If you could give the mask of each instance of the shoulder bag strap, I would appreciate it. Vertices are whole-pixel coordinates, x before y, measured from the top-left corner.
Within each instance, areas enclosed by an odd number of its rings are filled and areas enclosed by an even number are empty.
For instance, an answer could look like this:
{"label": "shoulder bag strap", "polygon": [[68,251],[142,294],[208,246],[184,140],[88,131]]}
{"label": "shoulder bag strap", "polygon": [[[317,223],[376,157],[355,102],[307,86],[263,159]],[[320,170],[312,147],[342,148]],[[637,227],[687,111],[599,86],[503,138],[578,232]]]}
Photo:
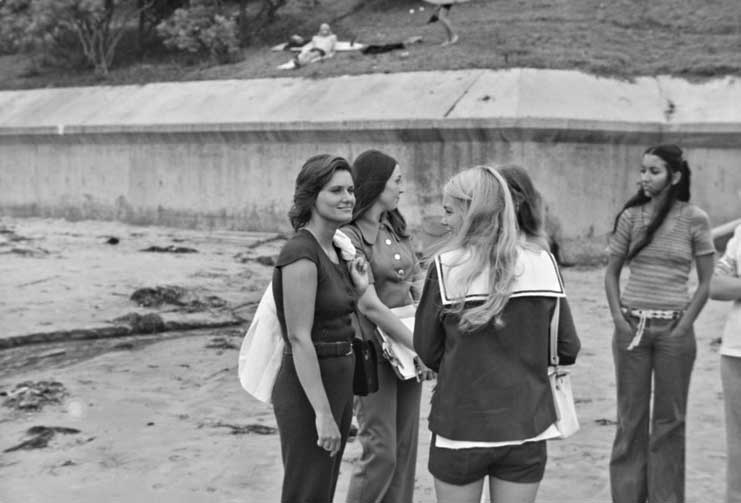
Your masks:
{"label": "shoulder bag strap", "polygon": [[559,366],[559,361],[557,344],[560,316],[560,298],[556,297],[556,302],[554,312],[551,319],[550,328],[550,346],[549,365],[554,366]]}

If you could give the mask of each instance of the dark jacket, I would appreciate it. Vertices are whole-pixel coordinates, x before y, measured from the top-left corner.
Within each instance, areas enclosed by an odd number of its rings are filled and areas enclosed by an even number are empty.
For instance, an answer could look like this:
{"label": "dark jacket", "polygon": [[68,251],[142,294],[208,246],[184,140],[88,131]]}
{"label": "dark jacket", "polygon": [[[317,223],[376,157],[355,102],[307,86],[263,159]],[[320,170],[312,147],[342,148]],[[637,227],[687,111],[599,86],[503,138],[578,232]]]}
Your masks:
{"label": "dark jacket", "polygon": [[[492,320],[487,326],[469,333],[461,333],[458,326],[460,315],[445,312],[438,279],[439,268],[434,265],[429,270],[416,316],[414,335],[415,350],[426,365],[438,373],[437,385],[433,395],[429,423],[430,431],[450,439],[491,442],[521,440],[537,436],[557,420],[547,374],[550,322],[556,303],[556,297],[549,292],[532,291],[525,295],[511,297],[502,313],[503,326],[497,328]],[[558,335],[558,351],[561,364],[573,364],[580,346],[566,297],[560,298],[560,315]],[[466,307],[483,302],[479,299],[467,301]]]}

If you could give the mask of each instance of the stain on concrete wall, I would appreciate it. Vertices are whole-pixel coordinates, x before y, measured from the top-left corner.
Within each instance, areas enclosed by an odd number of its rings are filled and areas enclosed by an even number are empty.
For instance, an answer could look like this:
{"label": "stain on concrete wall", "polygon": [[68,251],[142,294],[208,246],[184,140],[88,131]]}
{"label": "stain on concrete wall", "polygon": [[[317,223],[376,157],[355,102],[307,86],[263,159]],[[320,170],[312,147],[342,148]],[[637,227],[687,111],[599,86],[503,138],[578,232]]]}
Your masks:
{"label": "stain on concrete wall", "polygon": [[[548,206],[549,226],[565,244],[565,252],[571,256],[600,254],[616,211],[635,189],[641,155],[646,146],[672,137],[653,133],[627,135],[621,132],[563,131],[512,128],[431,130],[417,129],[370,131],[313,131],[181,133],[1,136],[0,145],[3,156],[0,185],[13,188],[0,196],[0,213],[18,216],[62,217],[69,219],[114,219],[142,225],[156,224],[190,228],[268,231],[289,231],[288,215],[295,177],[304,160],[317,153],[326,152],[353,158],[367,148],[380,148],[397,158],[405,171],[406,189],[401,205],[412,227],[429,237],[439,233],[441,190],[446,180],[458,170],[480,164],[518,163],[528,169]],[[741,156],[741,141],[736,148],[723,141],[716,147],[713,136],[682,137],[693,172],[693,201],[708,211],[716,224],[738,217],[740,206],[737,194],[741,187],[737,161]]]}

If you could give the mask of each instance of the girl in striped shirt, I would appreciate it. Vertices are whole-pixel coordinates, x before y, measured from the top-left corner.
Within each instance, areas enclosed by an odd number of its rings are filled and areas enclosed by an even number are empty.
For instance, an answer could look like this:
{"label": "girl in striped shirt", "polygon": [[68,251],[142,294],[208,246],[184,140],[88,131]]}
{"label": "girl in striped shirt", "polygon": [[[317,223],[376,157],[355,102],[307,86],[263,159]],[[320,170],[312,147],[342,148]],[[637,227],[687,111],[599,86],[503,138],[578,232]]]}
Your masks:
{"label": "girl in striped shirt", "polygon": [[[639,190],[624,206],[616,218],[608,249],[609,257],[605,278],[605,291],[615,326],[613,345],[617,390],[617,428],[610,461],[610,476],[613,503],[642,503],[648,501],[683,503],[684,497],[685,419],[689,383],[696,352],[693,324],[707,300],[712,273],[714,248],[707,214],[690,203],[690,169],[677,145],[657,145],[646,150],[642,159]],[[687,284],[693,260],[697,267],[698,287],[690,297]],[[620,293],[620,273],[626,263],[631,271],[624,292]],[[652,378],[653,382],[653,417],[649,419]]]}

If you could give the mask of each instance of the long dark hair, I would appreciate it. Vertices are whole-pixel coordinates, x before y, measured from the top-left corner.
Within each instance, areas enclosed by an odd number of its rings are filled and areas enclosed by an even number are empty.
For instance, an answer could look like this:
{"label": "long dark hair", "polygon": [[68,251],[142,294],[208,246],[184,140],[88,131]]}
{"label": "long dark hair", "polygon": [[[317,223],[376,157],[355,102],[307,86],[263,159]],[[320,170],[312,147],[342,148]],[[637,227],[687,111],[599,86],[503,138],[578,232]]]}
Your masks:
{"label": "long dark hair", "polygon": [[514,164],[496,167],[498,171],[506,181],[514,202],[518,227],[528,238],[540,244],[548,250],[548,240],[544,225],[544,214],[541,194],[537,190],[527,172],[523,167]]}
{"label": "long dark hair", "polygon": [[[384,190],[387,182],[398,163],[393,157],[377,150],[368,150],[360,154],[354,162],[352,167],[356,193],[356,204],[353,214],[353,223],[362,217],[373,205]],[[407,224],[401,212],[396,208],[385,212],[390,225],[397,236],[408,239]]]}
{"label": "long dark hair", "polygon": [[[647,227],[645,235],[628,251],[627,260],[631,260],[647,246],[651,243],[655,233],[662,224],[676,201],[688,202],[690,198],[691,171],[688,164],[684,158],[682,149],[678,146],[673,144],[663,144],[648,148],[644,153],[656,156],[663,160],[667,168],[668,179],[666,183],[671,183],[671,178],[674,173],[681,173],[681,178],[677,184],[670,185],[666,196]],[[652,199],[644,194],[643,188],[639,188],[638,192],[627,201],[615,219],[612,233],[616,231],[619,219],[623,212],[629,208],[643,205]]]}
{"label": "long dark hair", "polygon": [[309,158],[302,167],[296,179],[293,204],[288,214],[292,227],[297,230],[306,225],[311,218],[313,206],[320,191],[331,179],[337,170],[345,170],[352,175],[351,167],[348,161],[344,158],[327,154],[320,154]]}

